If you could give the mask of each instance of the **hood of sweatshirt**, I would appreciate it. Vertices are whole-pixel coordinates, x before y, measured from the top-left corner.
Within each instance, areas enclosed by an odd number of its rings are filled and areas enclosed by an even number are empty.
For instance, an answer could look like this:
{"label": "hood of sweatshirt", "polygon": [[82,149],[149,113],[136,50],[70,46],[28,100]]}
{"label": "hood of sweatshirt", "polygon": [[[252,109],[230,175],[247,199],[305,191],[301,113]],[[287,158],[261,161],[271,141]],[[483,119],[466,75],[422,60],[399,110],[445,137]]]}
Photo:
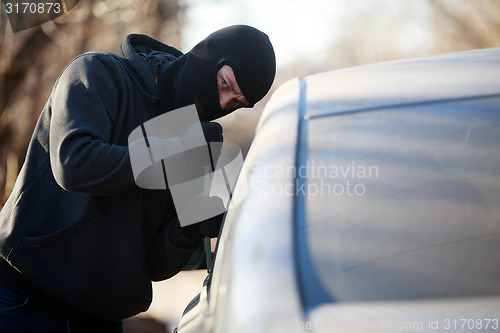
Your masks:
{"label": "hood of sweatshirt", "polygon": [[118,48],[116,53],[122,60],[126,67],[128,72],[136,83],[139,88],[153,99],[158,101],[160,97],[157,80],[158,67],[163,66],[167,67],[184,54],[175,48],[167,45],[146,35],[140,34],[129,34]]}

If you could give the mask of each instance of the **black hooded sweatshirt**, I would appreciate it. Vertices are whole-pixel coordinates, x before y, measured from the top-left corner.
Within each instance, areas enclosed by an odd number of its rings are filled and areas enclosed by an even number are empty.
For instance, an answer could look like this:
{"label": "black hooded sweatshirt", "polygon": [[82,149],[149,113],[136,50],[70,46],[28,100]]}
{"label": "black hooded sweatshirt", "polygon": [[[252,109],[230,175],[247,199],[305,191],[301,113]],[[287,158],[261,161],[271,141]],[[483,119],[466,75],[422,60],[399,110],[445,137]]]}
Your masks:
{"label": "black hooded sweatshirt", "polygon": [[149,309],[152,296],[151,281],[169,278],[181,270],[198,244],[183,237],[171,222],[175,217],[175,210],[168,191],[141,190],[134,182],[127,145],[130,132],[138,126],[159,114],[159,94],[154,69],[161,65],[165,67],[181,56],[181,52],[144,35],[129,35],[115,54],[94,52],[83,54],[72,61],[58,78],[38,121],[28,149],[26,159],[11,195],[0,213],[0,282],[31,297],[52,310],[70,316],[76,314],[104,320],[119,320]]}

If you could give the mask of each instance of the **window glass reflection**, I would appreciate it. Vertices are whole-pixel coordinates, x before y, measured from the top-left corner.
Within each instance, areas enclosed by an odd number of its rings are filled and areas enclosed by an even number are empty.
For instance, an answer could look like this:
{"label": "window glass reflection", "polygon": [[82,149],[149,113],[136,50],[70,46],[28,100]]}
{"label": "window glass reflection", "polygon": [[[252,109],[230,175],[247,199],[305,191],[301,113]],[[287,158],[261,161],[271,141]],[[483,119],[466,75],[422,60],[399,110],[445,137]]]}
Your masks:
{"label": "window glass reflection", "polygon": [[306,239],[301,245],[302,260],[310,260],[311,264],[301,266],[315,268],[302,272],[301,282],[304,286],[321,284],[328,293],[329,301],[372,300],[407,298],[443,297],[499,293],[500,289],[500,168],[500,99],[496,98],[399,110],[380,111],[315,119],[308,122],[306,201],[307,225],[298,229],[299,239]]}

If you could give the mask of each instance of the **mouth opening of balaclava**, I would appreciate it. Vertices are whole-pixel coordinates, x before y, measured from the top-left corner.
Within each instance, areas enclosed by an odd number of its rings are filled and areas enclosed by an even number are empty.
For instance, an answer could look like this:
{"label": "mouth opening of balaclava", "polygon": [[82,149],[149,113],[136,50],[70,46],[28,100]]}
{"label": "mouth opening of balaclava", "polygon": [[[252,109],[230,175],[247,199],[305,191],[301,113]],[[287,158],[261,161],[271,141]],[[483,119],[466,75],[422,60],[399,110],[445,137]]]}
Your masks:
{"label": "mouth opening of balaclava", "polygon": [[192,104],[197,104],[197,108],[201,108],[202,120],[212,120],[230,114],[235,109],[227,110],[221,108],[219,99],[217,83],[217,71],[226,64],[232,67],[237,82],[250,107],[262,99],[269,90],[274,80],[276,69],[275,54],[269,38],[262,32],[252,27],[243,25],[235,25],[216,31],[199,43],[191,50],[159,73],[159,85],[162,101],[160,107],[161,113]]}

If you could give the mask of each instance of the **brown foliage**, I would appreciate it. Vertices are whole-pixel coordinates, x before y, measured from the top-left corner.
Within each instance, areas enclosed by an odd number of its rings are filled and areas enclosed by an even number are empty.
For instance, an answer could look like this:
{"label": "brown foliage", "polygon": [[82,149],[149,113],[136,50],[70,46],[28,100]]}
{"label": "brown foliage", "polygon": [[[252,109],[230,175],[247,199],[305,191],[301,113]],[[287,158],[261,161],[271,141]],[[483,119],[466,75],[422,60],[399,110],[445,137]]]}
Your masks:
{"label": "brown foliage", "polygon": [[0,38],[0,209],[8,197],[24,159],[26,151],[35,123],[57,77],[67,63],[78,54],[91,50],[114,51],[128,33],[144,33],[177,47],[180,40],[180,31],[183,9],[176,0],[125,0],[121,1],[87,0],[80,2],[67,13],[54,20],[32,29],[13,33],[5,20],[5,16],[0,16],[1,33]]}
{"label": "brown foliage", "polygon": [[433,20],[434,43],[439,50],[444,52],[479,48],[500,47],[500,1],[496,0],[464,0],[460,1],[448,0],[429,0],[429,4],[432,10]]}

